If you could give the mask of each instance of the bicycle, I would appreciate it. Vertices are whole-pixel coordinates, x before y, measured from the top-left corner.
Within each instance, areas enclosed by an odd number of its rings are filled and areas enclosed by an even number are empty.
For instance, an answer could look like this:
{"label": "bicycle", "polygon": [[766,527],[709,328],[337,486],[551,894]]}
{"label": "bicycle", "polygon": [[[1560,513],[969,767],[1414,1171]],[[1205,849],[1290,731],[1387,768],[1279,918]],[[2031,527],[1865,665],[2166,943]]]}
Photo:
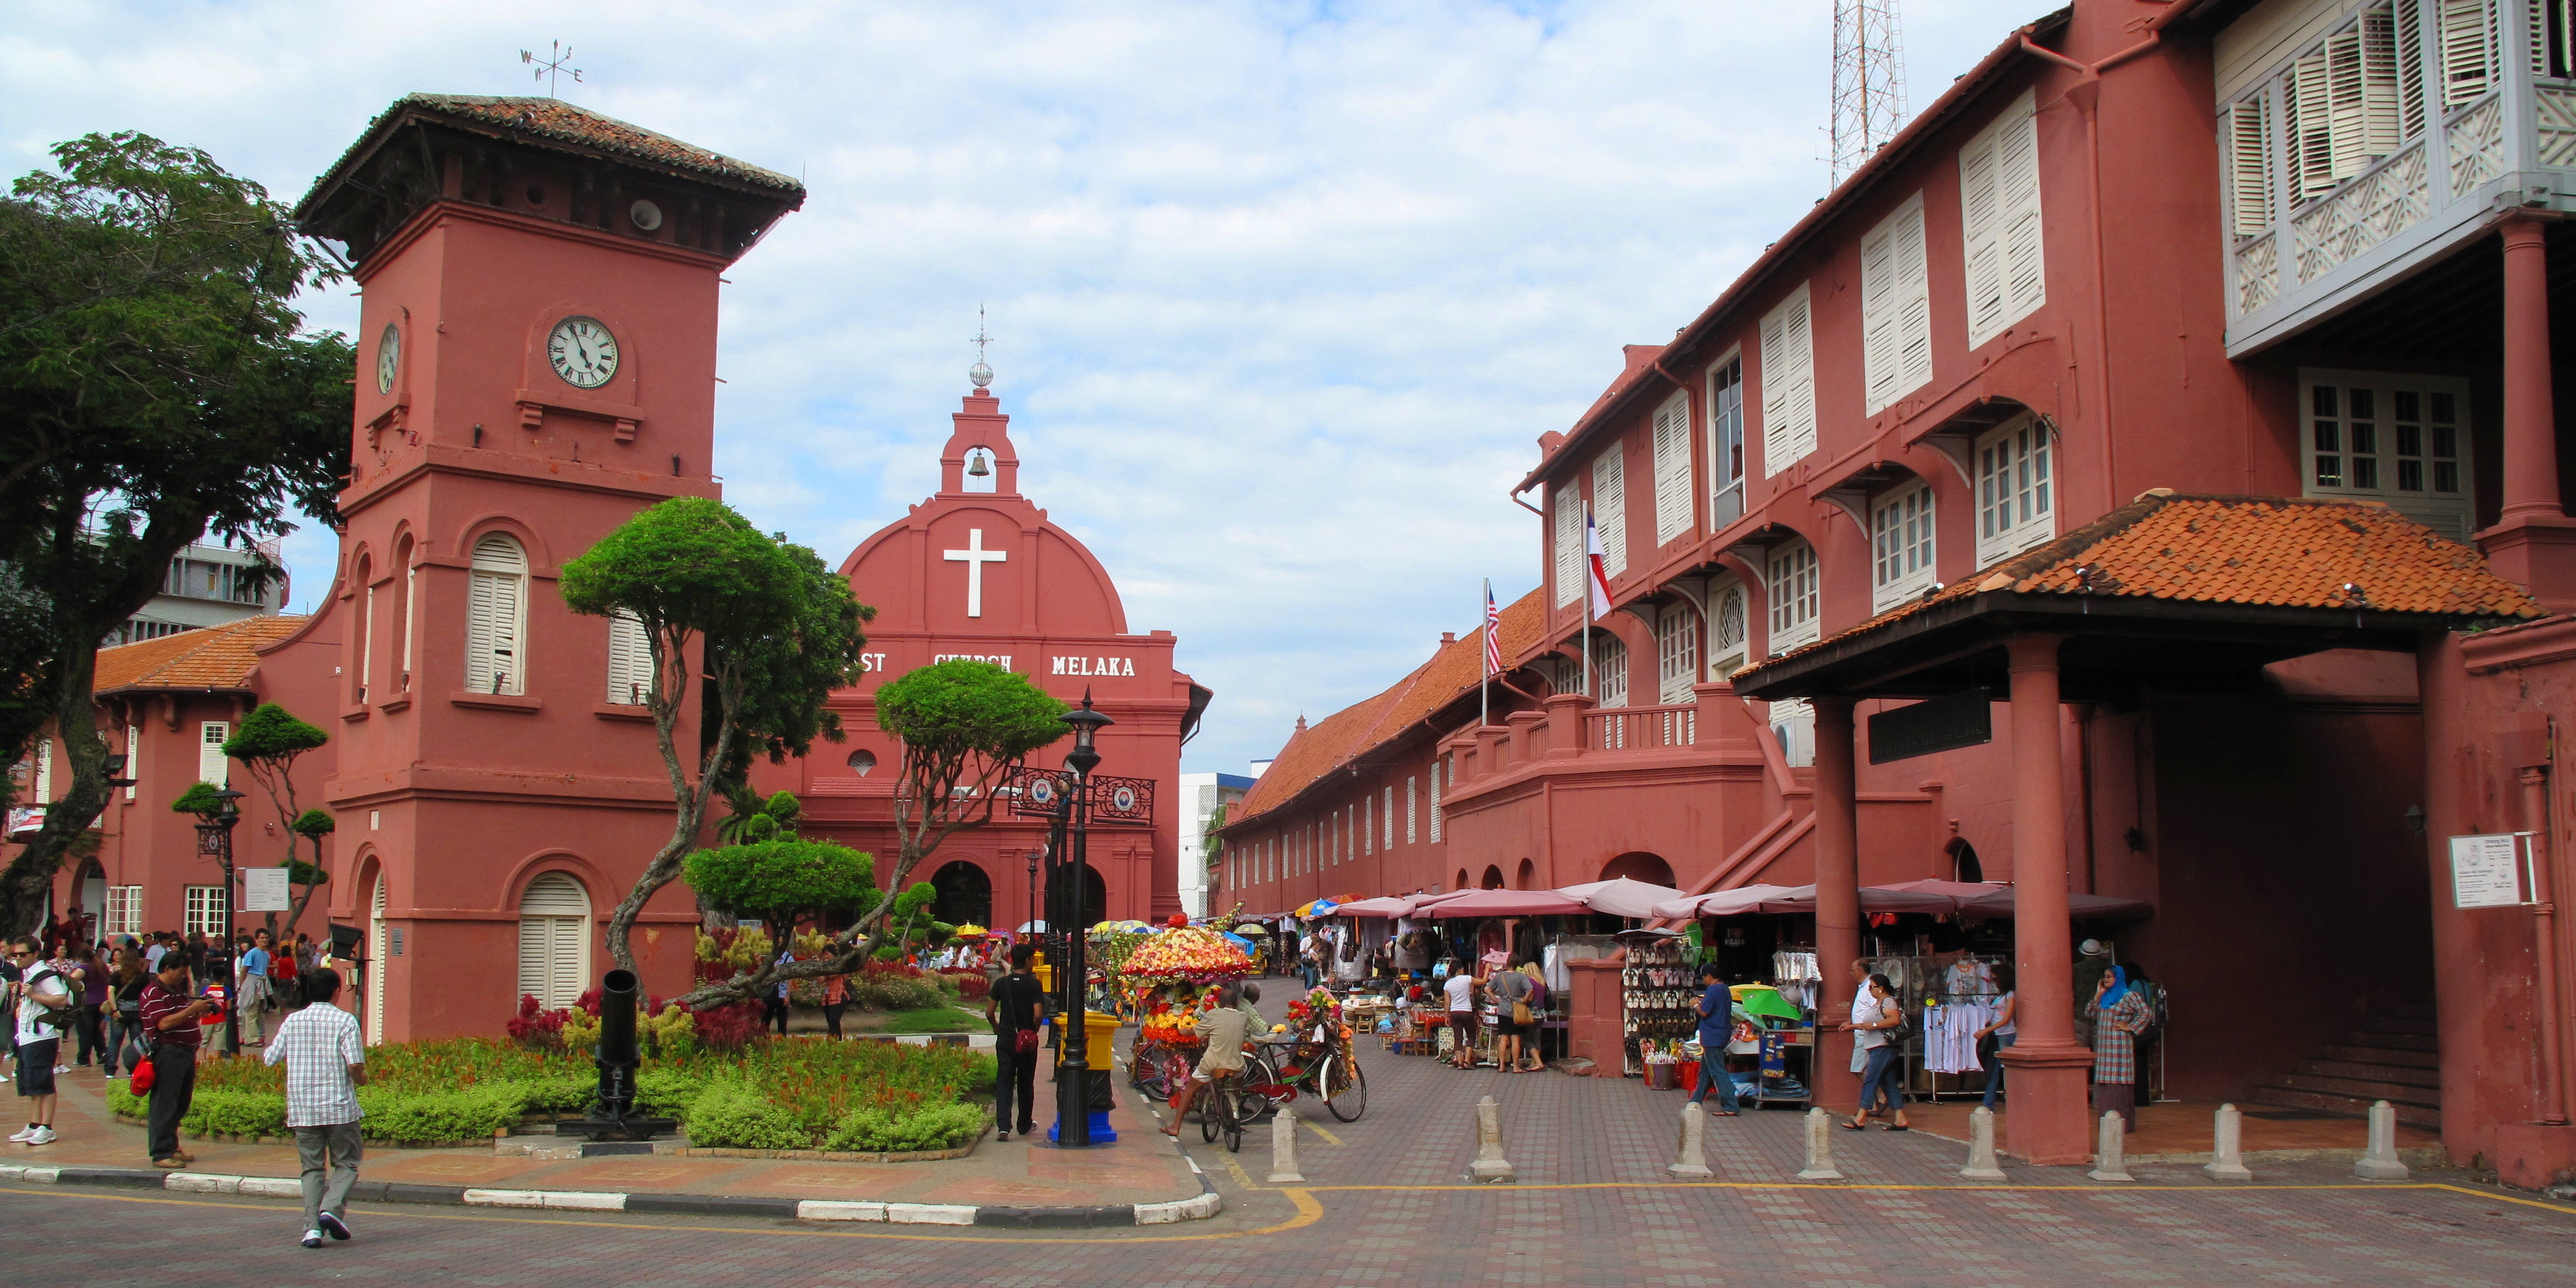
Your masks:
{"label": "bicycle", "polygon": [[1194,1101],[1200,1111],[1203,1140],[1212,1144],[1222,1135],[1228,1153],[1239,1152],[1244,1128],[1251,1115],[1247,1111],[1244,1088],[1250,1067],[1249,1062],[1243,1071],[1220,1073]]}
{"label": "bicycle", "polygon": [[[1310,1091],[1340,1122],[1356,1122],[1365,1112],[1367,1093],[1365,1076],[1348,1043],[1334,1038],[1300,1037],[1257,1041],[1247,1055],[1247,1080],[1263,1104],[1260,1116]],[[1274,1062],[1262,1048],[1286,1049],[1281,1057],[1286,1067]],[[1249,1077],[1257,1064],[1260,1077]]]}
{"label": "bicycle", "polygon": [[1167,1102],[1173,1092],[1190,1074],[1193,1048],[1186,1050],[1161,1041],[1138,1040],[1132,1051],[1129,1068],[1131,1083],[1148,1099]]}

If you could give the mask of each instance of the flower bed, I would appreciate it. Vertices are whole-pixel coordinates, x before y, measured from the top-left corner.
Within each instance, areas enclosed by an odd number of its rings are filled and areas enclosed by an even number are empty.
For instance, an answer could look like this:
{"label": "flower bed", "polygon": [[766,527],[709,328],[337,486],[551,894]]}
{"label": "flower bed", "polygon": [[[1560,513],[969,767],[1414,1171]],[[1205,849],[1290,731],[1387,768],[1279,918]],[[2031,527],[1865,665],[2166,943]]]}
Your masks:
{"label": "flower bed", "polygon": [[[694,1051],[646,1064],[637,1077],[639,1108],[680,1118],[693,1146],[796,1150],[824,1148],[874,1153],[948,1149],[981,1133],[995,1063],[990,1055],[957,1047],[845,1042],[795,1037],[754,1041],[738,1051]],[[530,1117],[575,1113],[587,1107],[597,1085],[590,1055],[484,1038],[379,1046],[368,1049],[369,1084],[358,1091],[367,1138],[394,1145],[432,1145],[491,1138]],[[286,1136],[283,1070],[245,1058],[203,1061],[185,1131],[202,1136]],[[109,1086],[108,1103],[120,1116],[141,1119],[146,1103],[119,1084]]]}

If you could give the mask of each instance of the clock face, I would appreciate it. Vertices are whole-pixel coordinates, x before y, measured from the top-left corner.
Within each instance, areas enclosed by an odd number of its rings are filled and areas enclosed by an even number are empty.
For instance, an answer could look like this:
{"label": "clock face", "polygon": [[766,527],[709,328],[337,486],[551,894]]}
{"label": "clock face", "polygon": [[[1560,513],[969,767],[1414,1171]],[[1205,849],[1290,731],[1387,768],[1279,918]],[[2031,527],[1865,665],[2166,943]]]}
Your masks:
{"label": "clock face", "polygon": [[607,383],[616,373],[619,362],[618,342],[601,322],[586,316],[571,316],[553,326],[548,339],[548,356],[553,369],[567,383],[582,389],[595,389]]}
{"label": "clock face", "polygon": [[389,394],[393,385],[399,362],[401,342],[398,326],[389,323],[384,330],[379,342],[376,366],[376,378],[380,394]]}

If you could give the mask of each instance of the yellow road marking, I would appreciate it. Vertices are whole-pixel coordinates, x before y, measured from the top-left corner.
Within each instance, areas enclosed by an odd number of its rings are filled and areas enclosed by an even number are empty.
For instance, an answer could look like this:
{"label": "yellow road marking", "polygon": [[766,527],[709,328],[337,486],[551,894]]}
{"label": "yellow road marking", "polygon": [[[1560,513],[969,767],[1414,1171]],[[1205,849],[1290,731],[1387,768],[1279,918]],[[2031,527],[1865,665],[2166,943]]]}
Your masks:
{"label": "yellow road marking", "polygon": [[[968,1236],[769,1226],[746,1227],[656,1224],[633,1221],[527,1217],[423,1211],[375,1212],[370,1215],[424,1220],[624,1229],[827,1238],[897,1240],[952,1243],[1049,1244],[1130,1244],[1140,1242],[1183,1242],[1234,1239],[1279,1233],[1312,1225],[1325,1214],[1321,1204],[1301,1188],[1265,1192],[1282,1194],[1294,1205],[1297,1214],[1284,1221],[1252,1230],[1166,1235],[1109,1236],[1093,1238]],[[88,1192],[79,1189],[0,1187],[0,1193],[162,1205],[212,1207],[271,1212],[293,1209],[246,1203],[172,1199]],[[638,1217],[651,1217],[652,1213],[633,1213]]]}
{"label": "yellow road marking", "polygon": [[1316,1124],[1308,1123],[1301,1123],[1316,1134],[1320,1138],[1327,1143],[1336,1146],[1341,1146],[1345,1143],[1328,1130]]}
{"label": "yellow road marking", "polygon": [[1258,1188],[1232,1152],[1218,1154],[1219,1159],[1238,1184],[1246,1188]]}

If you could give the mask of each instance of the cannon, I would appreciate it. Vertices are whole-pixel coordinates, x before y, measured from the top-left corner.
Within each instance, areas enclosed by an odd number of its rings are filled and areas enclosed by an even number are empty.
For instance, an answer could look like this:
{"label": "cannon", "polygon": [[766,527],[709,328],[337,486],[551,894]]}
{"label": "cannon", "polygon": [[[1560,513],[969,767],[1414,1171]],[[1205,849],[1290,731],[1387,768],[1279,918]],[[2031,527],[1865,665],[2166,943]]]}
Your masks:
{"label": "cannon", "polygon": [[594,1141],[650,1141],[654,1136],[674,1131],[678,1125],[674,1119],[638,1114],[635,1109],[636,1080],[640,1057],[637,1039],[638,978],[630,971],[615,968],[603,977],[600,1000],[600,1037],[594,1051],[598,1077],[597,1094],[584,1117],[560,1119],[555,1126],[558,1136],[585,1136]]}

